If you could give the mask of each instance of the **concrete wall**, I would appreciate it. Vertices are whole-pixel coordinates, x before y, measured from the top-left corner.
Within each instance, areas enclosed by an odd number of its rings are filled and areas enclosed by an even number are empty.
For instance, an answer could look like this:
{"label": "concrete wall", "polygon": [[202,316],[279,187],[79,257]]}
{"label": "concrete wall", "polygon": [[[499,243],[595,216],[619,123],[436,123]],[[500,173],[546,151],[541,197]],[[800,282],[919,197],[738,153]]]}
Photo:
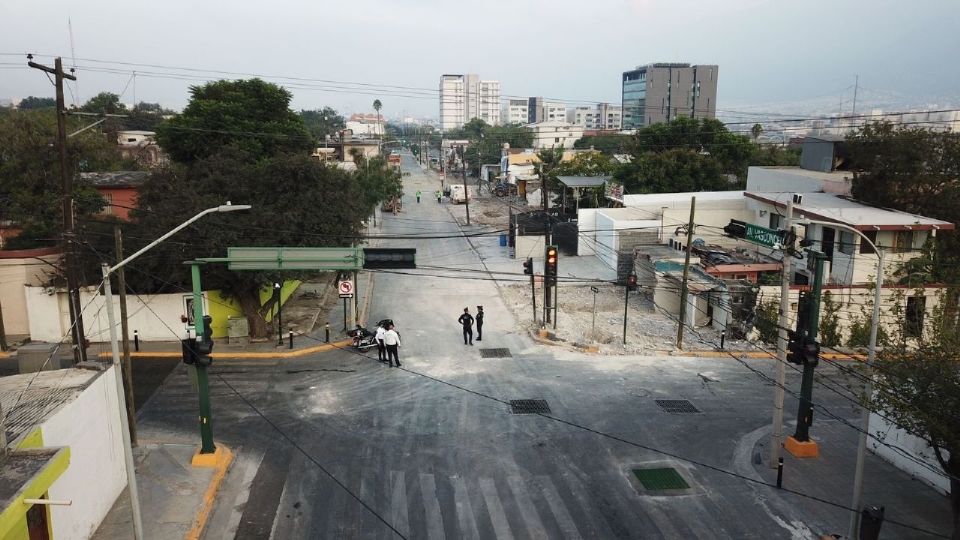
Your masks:
{"label": "concrete wall", "polygon": [[823,192],[849,196],[852,185],[852,172],[841,172],[825,173],[817,171],[809,171],[795,167],[771,167],[753,166],[748,168],[747,191],[760,192]]}
{"label": "concrete wall", "polygon": [[[898,468],[929,485],[944,495],[949,495],[949,480],[945,475],[936,473],[930,470],[941,471],[941,467],[935,456],[933,449],[923,440],[889,423],[883,418],[871,412],[870,425],[870,433],[876,436],[881,441],[903,449],[914,458],[922,461],[931,467],[924,467],[893,449],[883,445],[873,438],[868,438],[868,445],[872,451]],[[948,458],[949,452],[944,452],[944,457]]]}
{"label": "concrete wall", "polygon": [[536,259],[543,259],[545,252],[545,236],[515,236],[515,258],[522,259],[529,257]]}
{"label": "concrete wall", "polygon": [[595,255],[596,251],[594,245],[597,209],[579,209],[577,222],[580,238],[578,242],[578,256],[586,256]]}
{"label": "concrete wall", "polygon": [[76,399],[65,405],[40,426],[44,446],[69,446],[71,455],[69,468],[51,487],[48,493],[50,499],[72,500],[71,506],[50,506],[53,538],[73,539],[90,538],[126,485],[118,396],[116,390],[114,368],[111,367],[96,378]]}
{"label": "concrete wall", "polygon": [[[128,294],[127,301],[129,326],[131,338],[135,329],[142,341],[169,341],[187,337],[185,326],[180,320],[181,315],[187,313],[186,299],[193,297],[188,292],[152,295],[139,295]],[[27,301],[26,318],[29,322],[29,334],[34,341],[59,342],[70,327],[68,305],[65,292],[39,287],[22,287]],[[83,289],[81,293],[81,306],[87,306],[83,313],[86,336],[91,342],[105,342],[109,340],[109,327],[105,296],[98,294],[96,289]],[[227,337],[228,318],[243,315],[238,305],[234,300],[223,297],[219,291],[204,291],[204,311],[213,317],[212,327],[214,338]],[[282,293],[282,300],[286,302],[299,285],[300,281],[293,280],[285,282]],[[114,311],[119,328],[119,296],[114,293]],[[268,288],[261,293],[261,302],[266,301],[273,292]],[[267,314],[266,319],[272,321],[272,314]]]}
{"label": "concrete wall", "polygon": [[51,254],[54,250],[38,250],[0,251],[0,301],[5,331],[9,335],[28,335],[30,332],[28,320],[28,304],[24,286],[38,286],[48,281],[54,269],[53,265],[59,259],[59,255]]}

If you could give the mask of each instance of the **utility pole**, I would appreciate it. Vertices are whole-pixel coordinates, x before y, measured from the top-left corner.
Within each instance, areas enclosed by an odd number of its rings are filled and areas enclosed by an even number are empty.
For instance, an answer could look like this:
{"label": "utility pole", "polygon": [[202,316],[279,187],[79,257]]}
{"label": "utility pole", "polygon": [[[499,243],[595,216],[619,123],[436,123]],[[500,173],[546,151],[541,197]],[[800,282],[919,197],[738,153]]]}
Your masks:
{"label": "utility pole", "polygon": [[[128,323],[128,313],[126,297],[126,287],[124,269],[120,267],[117,271],[119,294],[121,324],[122,354],[124,381],[124,389],[126,397],[127,413],[131,444],[136,447],[137,442],[132,374],[132,365],[130,347]],[[122,232],[118,224],[114,228],[115,250],[115,257],[118,264],[124,259],[123,253]]]}
{"label": "utility pole", "polygon": [[[786,359],[787,355],[788,339],[787,329],[789,322],[790,301],[789,297],[790,285],[790,260],[791,255],[784,249],[782,259],[781,295],[779,311],[776,374],[776,382],[774,388],[774,399],[772,432],[770,448],[770,468],[776,468],[781,455],[781,449],[783,442],[783,411]],[[788,233],[792,230],[792,225],[795,195],[792,194],[787,206],[784,224],[784,229]]]}
{"label": "utility pole", "polygon": [[852,111],[851,116],[856,115],[856,107],[858,90],[859,82],[859,75],[855,75],[855,85],[853,98]]}
{"label": "utility pole", "polygon": [[466,206],[466,222],[469,227],[471,222],[470,219],[469,198],[470,200],[467,181],[467,173],[465,157],[465,153],[461,145],[461,157],[463,160],[463,178],[464,198]]}
{"label": "utility pole", "polygon": [[6,339],[5,329],[3,320],[2,307],[2,301],[0,301],[0,351],[6,351],[8,347]]}
{"label": "utility pole", "polygon": [[32,55],[28,55],[28,66],[55,75],[56,98],[57,134],[62,197],[63,234],[65,245],[66,276],[68,293],[68,302],[75,363],[86,361],[86,348],[78,281],[76,272],[77,266],[75,247],[75,240],[72,191],[73,187],[71,171],[68,171],[66,121],[66,113],[64,93],[64,79],[76,81],[75,75],[64,73],[60,56],[55,58],[55,67],[51,68],[32,61]]}
{"label": "utility pole", "polygon": [[680,294],[680,307],[679,320],[676,343],[677,348],[682,350],[683,342],[683,335],[686,315],[687,311],[688,281],[690,262],[690,257],[692,249],[692,241],[695,225],[695,205],[696,197],[692,197],[689,220],[687,228],[687,235],[685,261]]}

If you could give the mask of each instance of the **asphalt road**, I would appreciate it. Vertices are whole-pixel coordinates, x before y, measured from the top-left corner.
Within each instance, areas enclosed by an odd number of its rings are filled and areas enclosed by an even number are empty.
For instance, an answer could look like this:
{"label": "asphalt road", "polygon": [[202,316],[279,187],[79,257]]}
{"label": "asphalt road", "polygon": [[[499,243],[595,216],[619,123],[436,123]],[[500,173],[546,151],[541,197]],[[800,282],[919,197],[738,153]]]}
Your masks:
{"label": "asphalt road", "polygon": [[[206,538],[815,538],[815,534],[845,531],[847,512],[746,481],[742,476],[771,482],[772,472],[757,473],[750,460],[770,421],[772,388],[731,358],[594,357],[537,345],[514,329],[516,325],[491,280],[467,279],[458,270],[422,269],[409,273],[377,272],[368,320],[392,317],[403,335],[402,369],[388,368],[369,356],[344,350],[284,361],[220,361],[211,370],[214,435],[237,450],[238,459],[223,489]],[[382,234],[411,237],[391,240],[389,246],[417,248],[420,266],[483,269],[483,264],[451,219],[446,205],[425,196],[418,205],[413,196],[417,189],[430,194],[439,184],[405,156],[406,209],[398,216],[385,216]],[[142,413],[143,437],[195,439],[196,396],[181,365]],[[642,489],[630,469],[674,467],[691,487],[674,495]],[[916,503],[909,513],[890,511],[907,521],[936,524],[947,503],[928,489],[917,487],[907,495]],[[466,306],[473,312],[482,304],[487,314],[483,341],[465,347],[456,319]],[[549,416],[510,414],[509,400],[542,398],[550,406]],[[856,419],[851,403],[825,391],[819,400],[843,418]],[[817,419],[813,432],[836,433],[851,446],[857,435],[840,429],[836,420]],[[656,399],[689,399],[699,413],[666,413]],[[831,492],[829,467],[802,474],[823,475],[821,496],[844,503],[849,491]],[[481,347],[509,349],[509,358],[481,358]],[[750,361],[761,373],[772,373],[770,361]],[[798,472],[789,470],[786,485],[799,487]],[[892,537],[925,538],[887,527]],[[787,418],[791,420],[797,402],[787,399]],[[792,372],[787,383],[798,389],[798,377]],[[837,377],[835,369],[825,365],[822,374]],[[413,238],[427,234],[444,238]]]}

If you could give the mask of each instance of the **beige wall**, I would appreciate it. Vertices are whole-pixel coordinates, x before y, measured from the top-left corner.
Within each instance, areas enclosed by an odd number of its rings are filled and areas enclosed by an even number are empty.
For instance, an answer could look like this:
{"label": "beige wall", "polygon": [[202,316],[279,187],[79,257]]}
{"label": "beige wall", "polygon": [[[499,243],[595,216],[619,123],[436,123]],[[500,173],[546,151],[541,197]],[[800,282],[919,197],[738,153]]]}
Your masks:
{"label": "beige wall", "polygon": [[5,331],[8,336],[23,335],[29,335],[29,327],[25,286],[39,286],[45,284],[52,274],[54,264],[59,259],[59,255],[43,255],[41,250],[31,250],[30,253],[38,253],[37,257],[0,258],[0,300]]}

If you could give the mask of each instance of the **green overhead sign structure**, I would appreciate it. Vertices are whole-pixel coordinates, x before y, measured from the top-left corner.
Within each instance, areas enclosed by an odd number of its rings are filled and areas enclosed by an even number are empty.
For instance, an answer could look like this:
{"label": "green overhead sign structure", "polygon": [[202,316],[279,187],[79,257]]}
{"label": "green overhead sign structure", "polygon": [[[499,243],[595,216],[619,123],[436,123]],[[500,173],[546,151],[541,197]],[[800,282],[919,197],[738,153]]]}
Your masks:
{"label": "green overhead sign structure", "polygon": [[[363,248],[355,247],[330,248],[294,247],[229,247],[226,259],[222,262],[227,262],[229,269],[234,271],[253,270],[325,271],[344,271],[359,270],[363,268],[364,260]],[[210,263],[215,260],[205,259]]]}
{"label": "green overhead sign structure", "polygon": [[756,244],[777,249],[783,247],[785,231],[770,229],[756,225],[737,220],[731,220],[730,224],[724,227],[724,231],[733,238],[741,238]]}

